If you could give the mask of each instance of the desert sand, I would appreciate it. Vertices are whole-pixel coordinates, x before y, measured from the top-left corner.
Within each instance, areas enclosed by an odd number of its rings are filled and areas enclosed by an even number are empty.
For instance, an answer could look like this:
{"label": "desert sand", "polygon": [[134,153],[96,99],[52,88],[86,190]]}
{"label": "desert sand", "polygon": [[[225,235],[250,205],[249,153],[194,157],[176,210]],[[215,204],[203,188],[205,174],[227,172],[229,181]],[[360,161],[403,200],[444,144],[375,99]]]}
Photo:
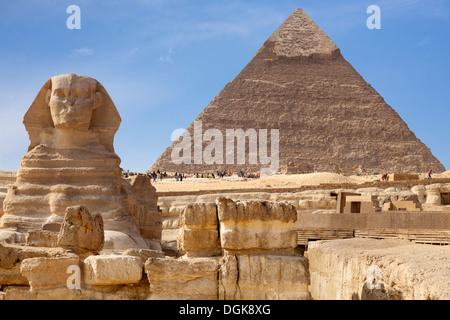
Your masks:
{"label": "desert sand", "polygon": [[[161,180],[157,180],[152,183],[158,192],[194,191],[215,190],[246,189],[257,189],[294,188],[306,186],[318,186],[322,184],[340,184],[349,183],[357,185],[359,184],[381,180],[381,175],[356,175],[346,176],[341,174],[326,172],[317,172],[319,173],[297,174],[286,175],[281,174],[256,178],[242,178],[234,176],[221,178],[201,178],[189,177],[180,182],[171,177]],[[450,170],[439,174],[433,174],[433,178],[450,178]],[[420,179],[426,179],[427,173],[420,173]]]}

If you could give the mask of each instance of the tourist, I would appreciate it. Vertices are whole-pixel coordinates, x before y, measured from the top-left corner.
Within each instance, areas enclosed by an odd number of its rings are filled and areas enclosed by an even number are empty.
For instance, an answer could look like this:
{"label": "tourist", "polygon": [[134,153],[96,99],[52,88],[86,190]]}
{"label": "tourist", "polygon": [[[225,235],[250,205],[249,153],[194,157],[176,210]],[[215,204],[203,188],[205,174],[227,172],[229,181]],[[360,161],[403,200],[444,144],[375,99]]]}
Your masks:
{"label": "tourist", "polygon": [[431,174],[432,176],[432,170],[429,170],[428,175],[428,179],[432,179]]}

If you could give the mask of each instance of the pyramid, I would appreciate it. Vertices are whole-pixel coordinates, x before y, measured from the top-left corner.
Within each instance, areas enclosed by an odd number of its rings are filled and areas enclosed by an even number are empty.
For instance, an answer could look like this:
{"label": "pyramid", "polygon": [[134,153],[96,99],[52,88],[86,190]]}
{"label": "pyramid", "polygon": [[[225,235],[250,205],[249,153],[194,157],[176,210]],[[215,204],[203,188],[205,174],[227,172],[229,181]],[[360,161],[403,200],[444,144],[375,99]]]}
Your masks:
{"label": "pyramid", "polygon": [[[435,172],[441,172],[446,169],[432,154],[429,148],[419,140],[402,119],[342,56],[338,47],[314,22],[302,9],[297,9],[267,40],[244,69],[224,87],[189,127],[185,133],[191,138],[190,161],[174,161],[174,153],[178,159],[188,155],[187,148],[181,153],[180,142],[189,142],[184,135],[174,142],[159,158],[150,169],[171,172],[199,173],[214,172],[218,170],[256,172],[267,166],[259,162],[251,161],[249,156],[255,152],[250,147],[250,139],[246,140],[245,162],[238,160],[236,155],[227,158],[232,149],[226,149],[226,129],[241,129],[245,131],[252,129],[257,133],[266,131],[268,156],[272,145],[278,144],[278,159],[277,168],[279,172],[287,168],[296,168],[302,171],[322,171],[346,173],[355,173],[357,169],[369,172],[426,172],[431,169]],[[194,161],[195,147],[205,151],[212,142],[223,144],[223,149],[216,148],[211,153],[212,157],[223,152],[223,162]],[[201,139],[202,135],[210,128],[222,133],[222,139]],[[272,130],[278,130],[278,141],[276,135],[271,136]],[[200,137],[200,146],[192,141]]]}

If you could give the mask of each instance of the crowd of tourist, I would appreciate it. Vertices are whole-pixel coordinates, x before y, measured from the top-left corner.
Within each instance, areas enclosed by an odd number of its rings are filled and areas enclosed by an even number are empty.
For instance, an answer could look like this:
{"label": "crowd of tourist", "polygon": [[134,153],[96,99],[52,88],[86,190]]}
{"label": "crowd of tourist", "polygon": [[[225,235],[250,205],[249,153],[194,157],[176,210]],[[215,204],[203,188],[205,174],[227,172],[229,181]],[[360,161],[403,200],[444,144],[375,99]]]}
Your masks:
{"label": "crowd of tourist", "polygon": [[[173,178],[177,181],[182,181],[187,178],[195,178],[199,179],[203,178],[214,179],[222,179],[227,177],[231,177],[234,175],[240,178],[254,178],[252,179],[260,178],[260,172],[255,172],[257,173],[240,171],[235,174],[231,171],[217,170],[214,172],[209,172],[205,173],[197,172],[193,174],[189,174],[176,172],[172,174],[168,174],[166,171],[162,171],[158,169],[155,171],[148,171],[144,174],[151,178],[153,182],[161,181],[168,178]],[[131,172],[128,170],[123,172],[123,177],[127,178],[131,176],[143,174],[144,173]]]}

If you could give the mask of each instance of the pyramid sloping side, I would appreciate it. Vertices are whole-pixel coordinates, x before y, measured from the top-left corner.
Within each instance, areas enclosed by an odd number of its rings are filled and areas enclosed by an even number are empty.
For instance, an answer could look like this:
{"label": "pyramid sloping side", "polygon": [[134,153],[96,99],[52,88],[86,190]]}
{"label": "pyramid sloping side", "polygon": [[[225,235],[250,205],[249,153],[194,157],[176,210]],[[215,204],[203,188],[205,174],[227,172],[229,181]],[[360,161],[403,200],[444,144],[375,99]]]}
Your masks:
{"label": "pyramid sloping side", "polygon": [[[359,167],[368,172],[424,172],[431,169],[438,173],[446,169],[432,154],[430,150],[419,140],[400,117],[384,100],[354,69],[342,56],[338,48],[302,10],[296,10],[265,43],[252,60],[233,81],[227,84],[195,120],[202,121],[203,132],[209,129],[219,129],[225,137],[226,129],[273,129],[279,129],[279,147],[280,169],[289,164],[319,171],[354,172]],[[172,148],[179,142],[174,142],[155,163],[150,170],[164,170],[170,172],[214,172],[218,170],[254,172],[261,170],[262,165],[240,164],[174,164],[171,157]],[[192,136],[194,122],[188,129]],[[204,141],[203,150],[210,143]]]}

